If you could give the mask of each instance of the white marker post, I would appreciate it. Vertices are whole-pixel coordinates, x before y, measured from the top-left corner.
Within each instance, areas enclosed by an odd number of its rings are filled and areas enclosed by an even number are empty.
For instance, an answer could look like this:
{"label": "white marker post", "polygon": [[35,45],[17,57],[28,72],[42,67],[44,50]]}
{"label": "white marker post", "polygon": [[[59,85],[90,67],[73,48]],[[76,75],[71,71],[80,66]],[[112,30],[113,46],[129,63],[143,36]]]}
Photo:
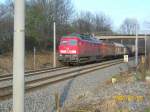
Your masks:
{"label": "white marker post", "polygon": [[54,21],[53,26],[54,24],[53,29],[53,34],[54,32],[53,37],[53,66],[55,69],[56,65],[56,23]]}
{"label": "white marker post", "polygon": [[23,0],[15,0],[14,9],[14,38],[13,55],[13,112],[24,112],[24,80],[24,53],[25,49],[24,45],[25,39],[25,32],[24,34],[25,26],[25,1]]}
{"label": "white marker post", "polygon": [[124,62],[127,63],[128,63],[128,55],[124,55]]}
{"label": "white marker post", "polygon": [[35,71],[36,59],[36,50],[35,46],[33,50],[34,54],[34,60],[33,58],[34,62],[33,61],[34,64],[34,69]]}

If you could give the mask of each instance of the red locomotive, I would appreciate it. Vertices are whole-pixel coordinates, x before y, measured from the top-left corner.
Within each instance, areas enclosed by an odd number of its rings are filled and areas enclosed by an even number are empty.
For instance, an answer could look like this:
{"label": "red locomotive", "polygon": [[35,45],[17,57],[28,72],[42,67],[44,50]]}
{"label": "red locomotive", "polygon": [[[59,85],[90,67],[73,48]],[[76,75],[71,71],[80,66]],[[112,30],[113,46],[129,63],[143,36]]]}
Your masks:
{"label": "red locomotive", "polygon": [[109,43],[103,42],[94,37],[90,35],[81,34],[77,34],[73,33],[73,34],[66,36],[62,37],[60,41],[59,50],[59,58],[58,58],[60,62],[65,63],[82,63],[94,61],[97,61],[103,58],[107,57],[123,55],[123,54],[127,53],[126,46],[125,48],[122,44],[114,43]]}

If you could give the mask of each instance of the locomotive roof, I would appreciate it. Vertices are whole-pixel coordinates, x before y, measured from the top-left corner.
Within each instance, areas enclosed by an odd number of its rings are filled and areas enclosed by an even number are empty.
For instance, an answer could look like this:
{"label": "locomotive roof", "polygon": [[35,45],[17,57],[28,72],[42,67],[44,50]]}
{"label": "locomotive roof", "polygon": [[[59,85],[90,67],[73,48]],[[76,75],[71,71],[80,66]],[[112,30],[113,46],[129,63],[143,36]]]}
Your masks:
{"label": "locomotive roof", "polygon": [[81,39],[95,42],[102,42],[100,40],[96,38],[91,35],[87,34],[82,34],[72,33],[72,34],[65,36],[62,37],[64,38],[68,38],[76,36],[77,38],[81,38]]}
{"label": "locomotive roof", "polygon": [[91,37],[91,35],[81,34],[73,33],[66,36],[62,36],[65,38],[69,37],[68,38],[71,36],[71,37],[74,36],[75,36],[82,39],[89,38]]}
{"label": "locomotive roof", "polygon": [[122,44],[114,42],[114,45],[120,47],[126,47]]}

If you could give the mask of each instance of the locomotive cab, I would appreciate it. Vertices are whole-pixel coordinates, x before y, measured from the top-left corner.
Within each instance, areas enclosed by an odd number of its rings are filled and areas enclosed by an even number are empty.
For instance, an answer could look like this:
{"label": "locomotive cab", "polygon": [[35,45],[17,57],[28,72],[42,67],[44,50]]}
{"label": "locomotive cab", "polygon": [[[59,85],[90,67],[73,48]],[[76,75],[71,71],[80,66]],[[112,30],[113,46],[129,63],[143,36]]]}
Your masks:
{"label": "locomotive cab", "polygon": [[61,42],[60,40],[59,51],[59,59],[58,57],[59,61],[64,62],[78,62],[78,52],[79,54],[78,45],[79,39],[75,37],[67,37],[69,38],[65,37],[62,37]]}

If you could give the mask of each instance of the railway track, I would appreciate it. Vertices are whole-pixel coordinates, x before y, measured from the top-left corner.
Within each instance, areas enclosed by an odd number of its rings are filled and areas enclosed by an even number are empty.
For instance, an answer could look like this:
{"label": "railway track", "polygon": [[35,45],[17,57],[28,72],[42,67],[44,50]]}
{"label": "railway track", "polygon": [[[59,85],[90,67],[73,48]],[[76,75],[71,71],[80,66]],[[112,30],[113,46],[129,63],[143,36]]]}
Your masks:
{"label": "railway track", "polygon": [[[59,68],[63,70],[63,72],[60,72],[54,73],[56,71],[51,70],[42,71],[38,72],[33,72],[25,75],[25,77],[32,76],[28,74],[30,74],[34,75],[39,74],[43,76],[35,79],[25,81],[25,88],[26,92],[33,91],[33,90],[41,88],[48,85],[60,82],[66,80],[74,78],[78,76],[85,75],[90,72],[101,69],[105,68],[122,63],[123,63],[123,59],[117,59],[115,60],[108,61],[100,63],[99,63],[83,66],[81,66],[73,68],[64,68],[67,70],[65,70],[61,68]],[[12,97],[12,84],[8,85],[7,85],[3,87],[0,87],[0,100],[4,100]],[[53,74],[46,75],[42,75],[42,74],[47,73],[51,73],[53,71]],[[11,78],[12,80],[12,77],[7,77],[7,79]]]}
{"label": "railway track", "polygon": [[[63,67],[49,68],[42,69],[38,70],[34,70],[25,72],[25,77],[29,77],[35,75],[41,74],[44,73],[51,72],[59,70],[66,69],[70,68],[71,67],[67,67],[63,66]],[[0,75],[0,81],[12,80],[13,78],[13,74],[7,74],[3,75]]]}

